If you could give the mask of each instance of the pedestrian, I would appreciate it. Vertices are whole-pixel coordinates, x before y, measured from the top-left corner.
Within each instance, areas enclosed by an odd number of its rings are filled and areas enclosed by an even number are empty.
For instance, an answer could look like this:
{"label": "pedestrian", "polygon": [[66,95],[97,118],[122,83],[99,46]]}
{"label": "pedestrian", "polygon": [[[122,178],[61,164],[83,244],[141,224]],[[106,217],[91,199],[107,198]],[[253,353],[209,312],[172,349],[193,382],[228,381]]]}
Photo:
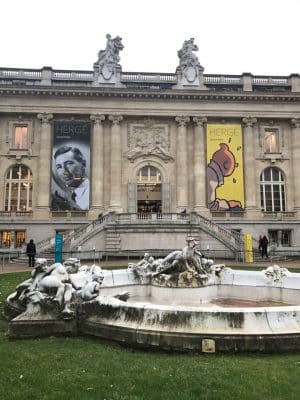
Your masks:
{"label": "pedestrian", "polygon": [[264,235],[261,242],[261,255],[263,259],[264,255],[265,255],[267,259],[268,257],[268,244],[269,242],[266,236]]}
{"label": "pedestrian", "polygon": [[262,254],[262,241],[263,237],[261,234],[259,237],[258,244],[258,249],[261,256]]}
{"label": "pedestrian", "polygon": [[36,246],[33,239],[31,239],[27,245],[26,248],[26,253],[28,257],[29,266],[30,268],[34,268],[35,264]]}

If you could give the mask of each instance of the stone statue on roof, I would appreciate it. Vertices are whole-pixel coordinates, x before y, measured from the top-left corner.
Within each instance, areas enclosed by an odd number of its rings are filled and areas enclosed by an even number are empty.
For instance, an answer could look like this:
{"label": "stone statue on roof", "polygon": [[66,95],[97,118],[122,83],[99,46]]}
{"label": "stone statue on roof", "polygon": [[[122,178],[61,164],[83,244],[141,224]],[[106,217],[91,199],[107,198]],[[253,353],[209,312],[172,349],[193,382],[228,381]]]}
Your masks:
{"label": "stone statue on roof", "polygon": [[180,66],[182,73],[186,79],[188,83],[194,83],[198,75],[198,71],[202,71],[205,69],[201,65],[197,56],[193,52],[199,50],[198,46],[194,43],[194,38],[190,38],[189,40],[185,40],[181,48],[178,52],[178,56],[180,60]]}
{"label": "stone statue on roof", "polygon": [[105,81],[109,82],[114,75],[117,66],[120,60],[119,52],[124,48],[122,42],[122,38],[119,36],[112,38],[110,34],[106,34],[107,41],[105,50],[100,50],[98,54],[98,59],[94,65],[94,67],[99,73]]}

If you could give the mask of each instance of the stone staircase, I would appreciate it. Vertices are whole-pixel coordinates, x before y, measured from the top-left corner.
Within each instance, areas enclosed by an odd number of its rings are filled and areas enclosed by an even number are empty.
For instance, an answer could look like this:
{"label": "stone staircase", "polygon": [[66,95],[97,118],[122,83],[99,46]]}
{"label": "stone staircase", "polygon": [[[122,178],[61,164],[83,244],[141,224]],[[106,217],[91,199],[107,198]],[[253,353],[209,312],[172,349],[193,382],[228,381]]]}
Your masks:
{"label": "stone staircase", "polygon": [[121,239],[120,234],[116,231],[115,227],[111,228],[108,228],[106,232],[106,251],[111,252],[116,251],[120,251],[121,249]]}
{"label": "stone staircase", "polygon": [[[186,230],[186,236],[194,235],[196,241],[201,231],[220,242],[228,249],[235,253],[243,250],[243,239],[238,233],[229,231],[210,220],[196,213],[191,213],[184,216],[177,214],[148,214],[146,219],[145,215],[133,214],[117,214],[112,212],[105,215],[100,220],[94,220],[64,235],[64,251],[69,252],[75,251],[79,245],[83,245],[100,232],[104,230],[105,238],[105,249],[95,249],[106,252],[122,252],[121,238],[119,230],[125,228],[135,230],[144,227],[156,229],[156,227],[180,227]],[[37,251],[37,256],[53,260],[55,247],[55,238],[52,237],[36,243]],[[18,259],[27,262],[26,254]],[[149,234],[152,234],[150,229]]]}

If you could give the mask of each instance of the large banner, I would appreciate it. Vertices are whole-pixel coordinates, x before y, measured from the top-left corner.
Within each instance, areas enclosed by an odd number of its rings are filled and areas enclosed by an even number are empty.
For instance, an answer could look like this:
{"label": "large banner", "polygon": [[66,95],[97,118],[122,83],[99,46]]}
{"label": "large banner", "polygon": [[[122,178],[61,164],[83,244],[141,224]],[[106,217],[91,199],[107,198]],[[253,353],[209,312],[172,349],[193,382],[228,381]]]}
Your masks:
{"label": "large banner", "polygon": [[71,120],[54,120],[54,127],[53,138],[52,161],[51,211],[78,210],[89,210],[90,179],[90,144],[91,130],[89,121]]}
{"label": "large banner", "polygon": [[208,208],[213,211],[225,210],[234,211],[239,211],[244,210],[244,188],[243,165],[243,155],[242,132],[241,124],[207,124],[207,184]]}

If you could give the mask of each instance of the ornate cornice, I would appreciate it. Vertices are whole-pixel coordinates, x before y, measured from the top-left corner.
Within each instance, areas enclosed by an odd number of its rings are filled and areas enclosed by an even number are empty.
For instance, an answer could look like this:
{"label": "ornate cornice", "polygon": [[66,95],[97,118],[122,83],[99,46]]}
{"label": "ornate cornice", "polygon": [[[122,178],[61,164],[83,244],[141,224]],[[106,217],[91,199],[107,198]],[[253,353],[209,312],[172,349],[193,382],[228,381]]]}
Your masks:
{"label": "ornate cornice", "polygon": [[246,93],[241,94],[237,93],[223,93],[204,91],[196,91],[183,93],[178,90],[158,90],[155,92],[151,90],[136,90],[120,88],[95,88],[91,87],[85,88],[71,88],[73,89],[51,88],[47,89],[43,88],[14,88],[0,87],[0,96],[18,96],[53,97],[81,98],[83,99],[92,97],[101,98],[127,98],[140,100],[145,99],[149,100],[154,99],[178,101],[217,101],[222,102],[226,101],[243,102],[247,101],[250,102],[291,102],[295,103],[300,101],[300,93],[274,94]]}

